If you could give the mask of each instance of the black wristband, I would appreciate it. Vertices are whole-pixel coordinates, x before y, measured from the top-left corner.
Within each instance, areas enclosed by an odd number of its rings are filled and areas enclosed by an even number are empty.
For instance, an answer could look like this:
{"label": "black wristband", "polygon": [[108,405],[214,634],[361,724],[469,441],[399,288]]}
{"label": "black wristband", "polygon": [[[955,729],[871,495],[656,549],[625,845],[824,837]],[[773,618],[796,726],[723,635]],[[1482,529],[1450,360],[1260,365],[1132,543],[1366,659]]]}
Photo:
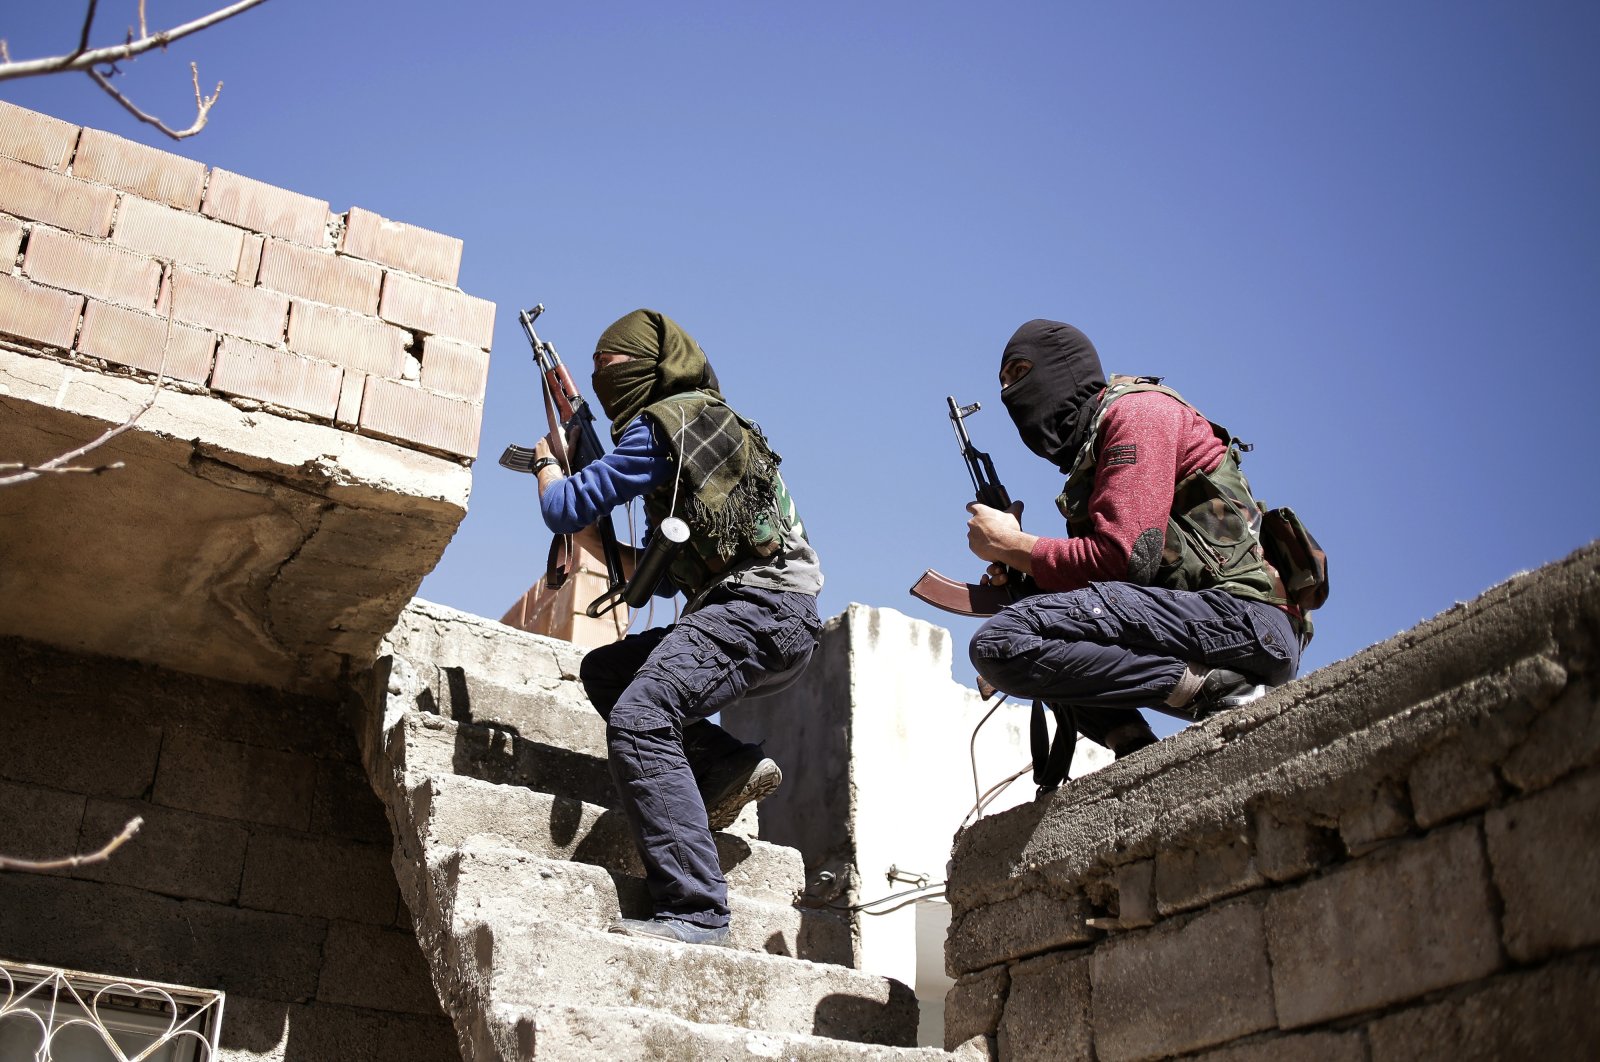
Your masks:
{"label": "black wristband", "polygon": [[531,468],[531,472],[536,475],[546,467],[555,466],[559,466],[559,461],[552,456],[545,456],[535,461]]}

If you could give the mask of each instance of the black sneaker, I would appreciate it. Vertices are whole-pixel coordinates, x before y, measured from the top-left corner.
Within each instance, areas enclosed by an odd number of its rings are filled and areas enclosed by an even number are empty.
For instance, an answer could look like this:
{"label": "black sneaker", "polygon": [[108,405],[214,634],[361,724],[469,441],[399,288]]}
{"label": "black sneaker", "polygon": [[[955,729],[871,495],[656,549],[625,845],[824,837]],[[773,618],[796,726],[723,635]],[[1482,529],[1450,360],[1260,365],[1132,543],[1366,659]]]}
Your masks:
{"label": "black sneaker", "polygon": [[1269,688],[1240,673],[1224,668],[1213,668],[1206,675],[1199,690],[1185,708],[1196,721],[1206,718],[1219,712],[1243,706],[1265,695]]}
{"label": "black sneaker", "polygon": [[745,744],[742,748],[714,763],[697,782],[707,813],[709,827],[714,831],[725,829],[734,822],[745,805],[762,800],[778,788],[782,780],[782,773],[775,761],[765,756],[759,744]]}
{"label": "black sneaker", "polygon": [[651,919],[622,919],[609,927],[608,932],[637,937],[643,937],[710,946],[725,946],[729,933],[729,926],[707,927],[670,917],[658,916]]}

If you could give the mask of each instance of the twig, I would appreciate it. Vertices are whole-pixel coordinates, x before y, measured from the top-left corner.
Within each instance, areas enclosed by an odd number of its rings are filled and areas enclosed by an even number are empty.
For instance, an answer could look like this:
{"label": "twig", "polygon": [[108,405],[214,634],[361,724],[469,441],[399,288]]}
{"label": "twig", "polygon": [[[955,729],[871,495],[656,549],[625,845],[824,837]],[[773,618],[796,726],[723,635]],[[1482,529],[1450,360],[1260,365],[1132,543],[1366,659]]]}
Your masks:
{"label": "twig", "polygon": [[[0,476],[0,488],[29,481],[48,473],[83,472],[95,474],[124,466],[121,461],[98,467],[68,468],[70,462],[95,449],[131,428],[155,403],[161,392],[170,345],[175,297],[169,291],[165,330],[160,360],[155,380],[150,393],[145,402],[121,423],[110,428],[88,443],[36,465],[16,464],[0,465],[0,468],[18,468],[22,470],[8,476]],[[172,276],[173,264],[169,261],[167,266],[168,277]]]}
{"label": "twig", "polygon": [[88,51],[90,33],[96,10],[98,0],[88,0],[88,6],[81,31],[78,47],[68,58],[74,59]]}
{"label": "twig", "polygon": [[97,0],[90,0],[88,17],[85,21],[84,44],[78,50],[66,55],[0,64],[0,81],[68,70],[89,70],[94,67],[133,57],[156,48],[165,48],[168,44],[230,18],[266,1],[264,0],[242,0],[169,30],[147,33],[139,39],[112,46],[85,50],[89,22],[92,18]]}
{"label": "twig", "polygon": [[32,861],[0,856],[0,870],[17,870],[37,872],[74,868],[107,861],[113,852],[136,835],[143,824],[142,817],[136,817],[129,821],[119,834],[98,851],[87,855],[78,855],[54,860]]}
{"label": "twig", "polygon": [[223,85],[220,79],[213,94],[208,97],[202,96],[198,81],[197,63],[190,63],[197,107],[197,118],[191,126],[181,131],[173,130],[159,119],[143,111],[112,85],[109,79],[98,71],[92,69],[86,72],[92,79],[136,118],[156,127],[173,139],[182,139],[195,135],[203,129],[207,121],[208,113],[220,95]]}

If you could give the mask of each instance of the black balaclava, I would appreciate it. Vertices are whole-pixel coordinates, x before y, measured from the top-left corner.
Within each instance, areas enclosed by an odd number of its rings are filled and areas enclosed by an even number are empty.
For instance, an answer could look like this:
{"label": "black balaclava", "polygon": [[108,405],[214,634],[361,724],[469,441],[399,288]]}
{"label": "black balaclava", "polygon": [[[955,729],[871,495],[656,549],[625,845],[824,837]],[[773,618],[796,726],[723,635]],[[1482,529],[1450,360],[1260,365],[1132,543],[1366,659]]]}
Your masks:
{"label": "black balaclava", "polygon": [[1014,360],[1027,359],[1033,366],[1026,376],[1001,390],[1001,398],[1027,447],[1066,473],[1088,431],[1094,400],[1107,384],[1095,346],[1078,328],[1061,322],[1036,319],[1021,325],[1009,340],[1002,355],[1002,368]]}

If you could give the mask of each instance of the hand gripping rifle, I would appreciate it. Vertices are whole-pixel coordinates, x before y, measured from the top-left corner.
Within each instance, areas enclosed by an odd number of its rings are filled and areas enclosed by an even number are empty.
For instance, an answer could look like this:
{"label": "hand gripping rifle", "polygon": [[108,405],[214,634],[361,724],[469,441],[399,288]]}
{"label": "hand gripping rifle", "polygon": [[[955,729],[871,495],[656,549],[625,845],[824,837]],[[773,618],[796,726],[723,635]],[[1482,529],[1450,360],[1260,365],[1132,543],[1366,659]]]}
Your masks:
{"label": "hand gripping rifle", "polygon": [[[595,429],[593,412],[577,388],[553,344],[538,338],[532,323],[544,310],[542,303],[529,310],[519,311],[519,320],[533,350],[533,356],[541,376],[543,396],[553,453],[565,473],[570,476],[603,456],[605,452]],[[627,582],[611,515],[607,512],[596,523],[606,569],[608,589],[585,608],[586,616],[597,617],[621,604]],[[571,535],[558,535],[552,540],[544,583],[551,589],[559,589],[567,578],[575,556]],[[503,451],[498,463],[515,472],[532,473],[535,450],[512,444]]]}
{"label": "hand gripping rifle", "polygon": [[[929,568],[910,589],[913,596],[940,609],[968,616],[991,616],[1028,593],[1022,584],[1025,577],[1020,573],[1007,568],[1005,585],[995,586],[957,582]],[[961,407],[952,396],[947,396],[948,413],[974,488],[976,501],[986,506],[1003,511],[1011,506],[1009,494],[999,481],[991,457],[973,445],[965,428],[964,419],[982,408],[980,402]]]}

